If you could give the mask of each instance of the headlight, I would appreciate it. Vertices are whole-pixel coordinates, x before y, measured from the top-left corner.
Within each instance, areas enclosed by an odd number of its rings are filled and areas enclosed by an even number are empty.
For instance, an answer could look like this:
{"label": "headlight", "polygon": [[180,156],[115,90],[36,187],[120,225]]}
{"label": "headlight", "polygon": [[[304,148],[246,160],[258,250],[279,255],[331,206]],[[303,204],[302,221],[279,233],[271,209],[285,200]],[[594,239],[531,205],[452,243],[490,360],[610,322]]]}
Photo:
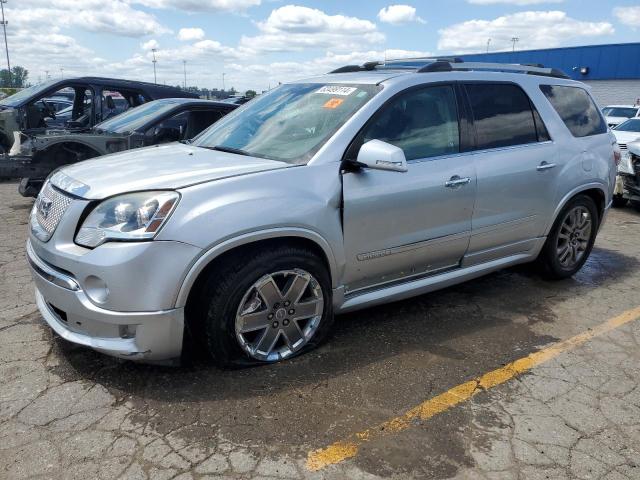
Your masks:
{"label": "headlight", "polygon": [[76,243],[88,247],[96,247],[109,240],[124,241],[131,241],[152,239],[171,213],[178,201],[180,195],[176,192],[162,191],[154,192],[141,192],[121,195],[105,200],[94,209],[84,221],[75,238]]}

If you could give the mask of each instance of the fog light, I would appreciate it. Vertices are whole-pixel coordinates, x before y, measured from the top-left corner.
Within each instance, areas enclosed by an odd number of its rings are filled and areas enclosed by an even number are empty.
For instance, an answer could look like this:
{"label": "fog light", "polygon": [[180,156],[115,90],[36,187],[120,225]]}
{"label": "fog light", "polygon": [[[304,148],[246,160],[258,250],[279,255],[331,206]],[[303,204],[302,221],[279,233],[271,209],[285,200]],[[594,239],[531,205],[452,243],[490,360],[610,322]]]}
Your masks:
{"label": "fog light", "polygon": [[86,278],[84,283],[84,287],[85,291],[92,301],[96,302],[101,304],[106,302],[108,298],[109,294],[109,290],[105,282],[100,278],[96,276],[91,275]]}
{"label": "fog light", "polygon": [[119,336],[124,339],[126,339],[135,338],[136,332],[136,325],[119,325]]}

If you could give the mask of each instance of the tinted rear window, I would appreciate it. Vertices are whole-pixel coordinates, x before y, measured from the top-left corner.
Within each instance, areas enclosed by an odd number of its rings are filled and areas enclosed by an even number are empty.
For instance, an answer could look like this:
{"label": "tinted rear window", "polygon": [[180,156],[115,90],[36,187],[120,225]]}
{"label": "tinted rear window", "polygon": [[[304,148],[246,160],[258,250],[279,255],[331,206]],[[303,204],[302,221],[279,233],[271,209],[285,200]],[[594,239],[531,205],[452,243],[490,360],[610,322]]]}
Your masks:
{"label": "tinted rear window", "polygon": [[582,137],[601,134],[607,132],[607,127],[597,107],[591,98],[584,89],[577,87],[550,85],[540,85],[542,91],[562,119],[566,126],[575,137]]}
{"label": "tinted rear window", "polygon": [[538,141],[535,122],[529,99],[521,88],[512,84],[479,84],[466,84],[468,95],[472,110],[477,139],[477,149],[485,149],[532,143]]}

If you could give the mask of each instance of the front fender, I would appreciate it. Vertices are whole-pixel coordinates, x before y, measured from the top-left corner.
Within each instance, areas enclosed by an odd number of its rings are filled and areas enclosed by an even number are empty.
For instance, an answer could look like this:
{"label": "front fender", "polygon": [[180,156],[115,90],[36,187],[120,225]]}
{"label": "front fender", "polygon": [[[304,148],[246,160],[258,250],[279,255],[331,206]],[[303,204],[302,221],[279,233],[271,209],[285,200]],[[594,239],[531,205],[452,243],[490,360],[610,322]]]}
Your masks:
{"label": "front fender", "polygon": [[334,282],[338,275],[338,269],[334,253],[329,243],[319,234],[310,230],[292,227],[285,227],[252,232],[229,239],[218,244],[203,252],[191,267],[182,282],[177,298],[175,306],[177,308],[185,307],[190,292],[197,278],[207,266],[216,258],[225,253],[238,247],[263,240],[278,238],[303,238],[311,241],[321,248],[328,260],[332,282]]}
{"label": "front fender", "polygon": [[206,265],[220,254],[241,245],[261,240],[280,237],[300,237],[311,241],[323,251],[328,260],[333,286],[340,285],[345,262],[341,215],[342,188],[338,164],[327,164],[265,171],[217,180],[180,189],[181,198],[170,219],[158,234],[158,240],[172,240],[190,244],[203,249],[202,258],[196,259],[182,289],[181,301],[186,301],[186,296],[193,281]]}

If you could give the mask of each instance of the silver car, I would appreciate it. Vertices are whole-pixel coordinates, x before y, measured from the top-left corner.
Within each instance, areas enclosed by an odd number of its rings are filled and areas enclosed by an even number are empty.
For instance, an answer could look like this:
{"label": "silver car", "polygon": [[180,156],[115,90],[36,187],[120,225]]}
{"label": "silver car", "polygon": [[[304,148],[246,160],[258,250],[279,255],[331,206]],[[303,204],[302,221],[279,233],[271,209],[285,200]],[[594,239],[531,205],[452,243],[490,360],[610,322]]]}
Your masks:
{"label": "silver car", "polygon": [[429,292],[516,264],[537,261],[551,278],[565,278],[577,272],[586,261],[610,205],[620,151],[585,86],[555,70],[538,67],[425,60],[344,67],[329,74],[283,85],[242,106],[188,143],[176,143],[115,154],[62,168],[49,177],[32,210],[27,254],[35,279],[37,304],[46,322],[63,338],[117,357],[163,363],[180,357],[187,336],[202,344],[219,364],[226,366],[274,362],[308,351],[328,337],[335,313],[356,310]]}

